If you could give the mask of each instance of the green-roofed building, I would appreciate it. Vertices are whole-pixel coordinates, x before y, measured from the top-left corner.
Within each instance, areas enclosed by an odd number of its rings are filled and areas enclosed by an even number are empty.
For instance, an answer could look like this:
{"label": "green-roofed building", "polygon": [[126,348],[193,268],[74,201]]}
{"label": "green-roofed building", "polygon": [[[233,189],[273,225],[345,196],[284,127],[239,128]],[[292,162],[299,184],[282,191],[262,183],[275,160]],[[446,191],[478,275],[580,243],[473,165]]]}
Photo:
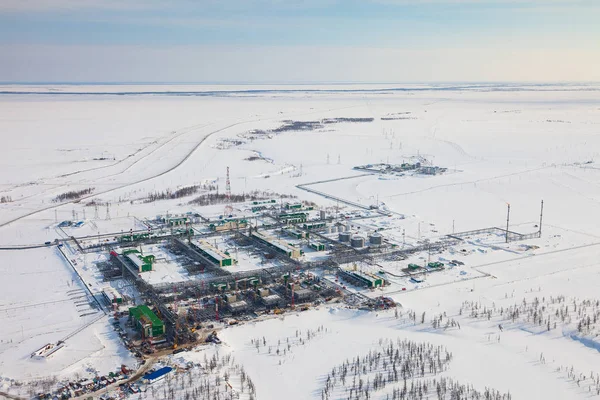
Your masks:
{"label": "green-roofed building", "polygon": [[146,305],[138,305],[140,306],[129,308],[129,314],[135,324],[141,331],[144,338],[162,336],[165,332],[164,322]]}

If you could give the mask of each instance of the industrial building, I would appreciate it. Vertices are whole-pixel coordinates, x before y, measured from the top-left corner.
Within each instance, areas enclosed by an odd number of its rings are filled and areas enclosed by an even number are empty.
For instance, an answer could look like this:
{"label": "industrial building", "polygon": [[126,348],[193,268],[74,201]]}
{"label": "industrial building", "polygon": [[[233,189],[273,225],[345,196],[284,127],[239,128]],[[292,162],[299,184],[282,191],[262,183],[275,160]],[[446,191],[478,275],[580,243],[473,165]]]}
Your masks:
{"label": "industrial building", "polygon": [[312,290],[303,288],[301,288],[294,290],[294,293],[293,293],[295,301],[301,302],[310,300],[314,298],[315,294]]}
{"label": "industrial building", "polygon": [[300,212],[298,213],[281,213],[278,217],[280,221],[285,222],[289,224],[293,224],[306,222],[308,215],[309,214]]}
{"label": "industrial building", "polygon": [[167,219],[167,221],[166,221],[169,226],[180,226],[185,225],[190,222],[188,218],[184,216],[185,217],[175,217]]}
{"label": "industrial building", "polygon": [[298,249],[290,245],[279,240],[264,234],[254,231],[252,233],[252,237],[271,248],[277,252],[288,256],[295,259],[300,257],[302,252]]}
{"label": "industrial building", "polygon": [[146,305],[139,305],[139,306],[130,308],[129,311],[130,318],[134,321],[135,326],[142,332],[142,337],[146,338],[162,336],[165,332],[165,326],[161,319]]}
{"label": "industrial building", "polygon": [[310,246],[313,250],[318,251],[325,251],[325,244],[318,242],[312,242],[314,243],[310,243]]}
{"label": "industrial building", "polygon": [[282,299],[279,295],[275,294],[271,294],[270,290],[265,288],[260,290],[259,293],[260,298],[262,303],[263,304],[268,308],[278,307],[282,305]]}
{"label": "industrial building", "polygon": [[236,280],[233,288],[237,290],[238,289],[247,289],[251,287],[257,288],[258,286],[261,282],[259,277],[257,276],[251,276],[246,278],[242,278],[238,280]]}
{"label": "industrial building", "polygon": [[121,294],[114,288],[110,286],[103,288],[102,294],[105,300],[110,304],[121,304],[123,303],[123,299]]}
{"label": "industrial building", "polygon": [[307,223],[303,224],[303,229],[308,230],[319,229],[327,227],[325,222],[309,222],[311,223]]}
{"label": "industrial building", "polygon": [[155,260],[155,256],[149,255],[144,256],[137,250],[128,250],[123,252],[123,254],[137,269],[139,273],[143,272],[152,271],[152,266]]}
{"label": "industrial building", "polygon": [[289,236],[297,239],[301,239],[305,238],[306,235],[305,232],[303,232],[293,228],[288,228],[290,229],[284,229],[284,233]]}
{"label": "industrial building", "polygon": [[161,380],[165,378],[167,374],[171,372],[174,368],[166,366],[155,371],[145,374],[142,379],[147,384],[151,384]]}
{"label": "industrial building", "polygon": [[205,241],[193,241],[189,244],[197,251],[211,262],[221,267],[230,266],[233,264],[233,260],[230,255],[221,251],[207,242]]}
{"label": "industrial building", "polygon": [[364,287],[373,288],[382,287],[384,283],[383,278],[373,274],[366,272],[352,271],[348,271],[340,269],[339,273],[341,278],[346,281],[350,283],[355,285]]}
{"label": "industrial building", "polygon": [[303,208],[303,204],[301,203],[286,203],[285,202],[284,207],[286,210],[295,209],[301,209]]}
{"label": "industrial building", "polygon": [[211,223],[208,228],[212,231],[220,232],[224,231],[240,229],[243,229],[247,227],[247,220],[243,219],[239,220],[223,220],[216,223]]}

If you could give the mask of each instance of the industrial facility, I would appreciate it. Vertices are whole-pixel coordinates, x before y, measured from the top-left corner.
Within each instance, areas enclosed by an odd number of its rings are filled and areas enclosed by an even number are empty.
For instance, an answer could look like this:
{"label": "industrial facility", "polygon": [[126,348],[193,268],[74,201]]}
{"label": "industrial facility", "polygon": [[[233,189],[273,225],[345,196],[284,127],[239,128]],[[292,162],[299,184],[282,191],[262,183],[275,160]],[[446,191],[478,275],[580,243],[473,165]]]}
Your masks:
{"label": "industrial facility", "polygon": [[152,271],[152,266],[156,258],[152,255],[148,255],[144,256],[137,250],[133,249],[134,250],[127,250],[122,253],[137,269],[139,273],[144,272]]}
{"label": "industrial facility", "polygon": [[[99,293],[105,308],[116,314],[122,313],[123,305],[131,301],[135,306],[127,309],[130,332],[122,336],[125,343],[148,353],[148,344],[176,347],[205,340],[214,323],[235,323],[266,314],[280,314],[293,309],[304,310],[323,303],[344,301],[348,306],[372,309],[382,306],[371,292],[385,290],[390,286],[422,285],[427,275],[438,273],[446,268],[442,258],[431,258],[451,246],[464,242],[464,238],[482,234],[506,235],[507,240],[520,240],[540,233],[525,235],[498,228],[492,228],[443,236],[434,241],[414,241],[407,243],[404,234],[404,216],[394,216],[366,207],[357,210],[319,209],[297,201],[281,205],[272,199],[238,204],[239,213],[233,217],[229,207],[217,215],[203,215],[193,212],[145,220],[139,229],[131,229],[128,234],[111,234],[97,240],[72,238],[73,246],[84,253],[109,255],[95,258],[106,260],[95,264],[105,283]],[[420,253],[427,253],[427,263],[410,258]],[[448,267],[462,265],[453,260]],[[396,269],[389,269],[390,262]]]}
{"label": "industrial facility", "polygon": [[129,315],[135,325],[141,333],[143,338],[156,338],[165,334],[165,327],[163,321],[146,305],[143,304],[129,309]]}
{"label": "industrial facility", "polygon": [[252,237],[261,243],[281,254],[283,254],[293,259],[298,259],[302,255],[301,250],[294,247],[282,241],[256,231],[252,232]]}
{"label": "industrial facility", "polygon": [[207,242],[200,240],[194,240],[190,242],[191,246],[211,262],[221,267],[231,266],[234,261],[230,255],[226,253],[221,251]]}

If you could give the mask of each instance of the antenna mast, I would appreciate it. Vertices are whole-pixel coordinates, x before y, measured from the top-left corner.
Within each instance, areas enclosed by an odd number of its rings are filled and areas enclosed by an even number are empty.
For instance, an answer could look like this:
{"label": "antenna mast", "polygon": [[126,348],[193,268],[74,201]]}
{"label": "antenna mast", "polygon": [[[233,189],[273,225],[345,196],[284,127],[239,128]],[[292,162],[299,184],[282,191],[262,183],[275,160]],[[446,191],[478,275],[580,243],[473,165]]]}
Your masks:
{"label": "antenna mast", "polygon": [[227,167],[226,178],[226,204],[224,212],[224,217],[228,216],[229,215],[233,212],[233,208],[231,204],[231,189],[230,178],[229,167]]}

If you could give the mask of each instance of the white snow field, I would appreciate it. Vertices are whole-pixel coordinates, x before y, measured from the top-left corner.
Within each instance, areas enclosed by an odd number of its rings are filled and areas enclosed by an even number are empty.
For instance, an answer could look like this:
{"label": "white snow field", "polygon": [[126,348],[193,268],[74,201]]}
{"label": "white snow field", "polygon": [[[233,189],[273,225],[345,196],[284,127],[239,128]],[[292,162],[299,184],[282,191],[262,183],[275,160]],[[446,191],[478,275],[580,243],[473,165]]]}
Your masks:
{"label": "white snow field", "polygon": [[[182,356],[200,364],[198,375],[211,379],[226,370],[231,372],[231,392],[243,399],[366,399],[365,390],[350,397],[353,372],[344,380],[327,380],[333,369],[402,340],[441,346],[453,356],[440,370],[410,378],[408,384],[449,378],[482,393],[488,388],[516,399],[567,399],[600,398],[600,225],[600,85],[436,85],[205,86],[201,85],[113,86],[0,86],[0,133],[4,141],[0,157],[0,391],[29,397],[15,382],[109,373],[122,364],[138,367],[66,259],[85,267],[82,274],[94,294],[98,289],[91,263],[65,244],[66,260],[55,246],[45,248],[45,242],[70,236],[97,235],[144,228],[142,221],[168,213],[182,213],[201,209],[188,203],[192,198],[144,202],[150,193],[212,182],[224,191],[226,167],[230,168],[232,194],[256,190],[289,195],[347,212],[355,208],[349,204],[376,205],[393,213],[383,234],[408,243],[481,228],[506,227],[507,202],[510,206],[510,230],[530,234],[538,229],[541,199],[545,201],[542,238],[504,244],[501,237],[465,243],[469,256],[459,255],[459,245],[434,257],[464,260],[466,267],[447,270],[419,285],[401,280],[378,292],[363,291],[370,297],[386,295],[400,303],[397,311],[366,312],[334,304],[270,319],[251,321],[219,331],[222,346],[203,346]],[[401,164],[422,157],[449,171],[436,176],[386,176],[355,171],[354,166],[379,163]],[[355,372],[369,387],[369,399],[416,398],[394,397],[403,380],[373,387],[379,372],[388,380],[388,370],[380,366]],[[151,278],[157,282],[188,279],[182,271],[162,260],[163,266]],[[30,356],[43,345],[65,339],[65,346],[43,361]],[[216,352],[232,356],[209,373],[205,361]],[[170,380],[136,398],[164,398]],[[251,379],[256,393],[241,392],[240,367]],[[316,122],[314,129],[280,129],[291,121]],[[64,193],[92,189],[77,201],[56,199]],[[59,229],[56,224],[69,219],[86,221],[82,227]],[[437,398],[434,384],[422,398]],[[186,398],[182,383],[173,398]],[[160,362],[167,364],[181,362],[175,355]],[[389,264],[389,271],[398,271],[404,266]],[[422,253],[407,262],[423,262]],[[353,121],[335,119],[366,118],[373,120]]]}

